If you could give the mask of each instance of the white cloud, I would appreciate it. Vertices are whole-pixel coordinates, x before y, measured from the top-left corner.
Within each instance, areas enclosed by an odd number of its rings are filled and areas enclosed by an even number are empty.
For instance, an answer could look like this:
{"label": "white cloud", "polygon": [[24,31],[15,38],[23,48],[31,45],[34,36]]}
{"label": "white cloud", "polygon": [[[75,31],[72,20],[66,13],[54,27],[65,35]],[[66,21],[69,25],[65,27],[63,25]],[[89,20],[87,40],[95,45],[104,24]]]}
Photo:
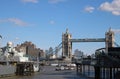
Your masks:
{"label": "white cloud", "polygon": [[20,0],[24,3],[38,3],[40,1],[36,0]]}
{"label": "white cloud", "polygon": [[29,24],[17,18],[9,18],[5,19],[0,19],[0,23],[12,23],[19,26],[28,26]]}
{"label": "white cloud", "polygon": [[84,8],[84,11],[91,13],[92,13],[95,8],[91,6],[88,6]]}
{"label": "white cloud", "polygon": [[100,5],[100,10],[101,10],[105,11],[110,12],[114,15],[120,15],[120,0],[114,0],[110,3],[111,2],[105,2]]}
{"label": "white cloud", "polygon": [[67,0],[48,0],[48,2],[52,4],[56,4],[61,2],[65,2]]}
{"label": "white cloud", "polygon": [[51,25],[55,24],[55,22],[56,21],[52,20],[50,22]]}

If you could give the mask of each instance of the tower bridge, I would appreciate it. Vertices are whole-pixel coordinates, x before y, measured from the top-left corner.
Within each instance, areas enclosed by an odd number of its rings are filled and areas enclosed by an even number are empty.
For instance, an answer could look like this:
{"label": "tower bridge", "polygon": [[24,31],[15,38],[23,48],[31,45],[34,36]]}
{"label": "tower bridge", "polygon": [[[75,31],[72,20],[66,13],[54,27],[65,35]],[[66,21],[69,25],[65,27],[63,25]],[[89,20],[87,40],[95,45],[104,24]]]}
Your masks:
{"label": "tower bridge", "polygon": [[105,44],[105,52],[107,53],[108,52],[108,48],[114,47],[115,44],[117,47],[120,47],[120,45],[118,45],[115,41],[115,37],[114,39],[116,31],[118,33],[119,32],[120,34],[120,31],[116,30],[118,31],[114,30],[111,29],[111,28],[106,32],[105,33],[105,37],[103,38],[82,38],[78,39],[76,38],[72,38],[72,34],[70,33],[69,32],[67,28],[66,31],[66,32],[62,34],[62,41],[56,48],[55,46],[54,53],[57,57],[58,52],[62,49],[62,57],[68,58],[71,59],[72,57],[72,43],[85,42],[104,42]]}
{"label": "tower bridge", "polygon": [[66,57],[70,59],[72,58],[72,43],[79,42],[105,42],[105,48],[107,53],[109,47],[114,47],[114,33],[110,28],[109,31],[105,33],[105,37],[103,38],[91,38],[77,39],[73,39],[72,36],[68,31],[68,29],[66,29],[66,32],[62,34],[62,57]]}

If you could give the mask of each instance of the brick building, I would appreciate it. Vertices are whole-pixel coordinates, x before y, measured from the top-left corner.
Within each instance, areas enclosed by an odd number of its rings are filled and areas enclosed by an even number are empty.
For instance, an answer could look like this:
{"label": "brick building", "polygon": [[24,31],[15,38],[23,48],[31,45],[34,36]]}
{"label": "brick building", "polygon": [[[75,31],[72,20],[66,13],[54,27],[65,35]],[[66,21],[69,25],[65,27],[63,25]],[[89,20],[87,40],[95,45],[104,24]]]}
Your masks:
{"label": "brick building", "polygon": [[25,41],[25,42],[19,45],[18,45],[15,47],[17,51],[23,52],[27,53],[25,54],[33,58],[35,58],[39,56],[40,57],[44,57],[45,56],[44,53],[45,55],[44,51],[39,48],[35,47],[37,46],[35,45],[31,42]]}

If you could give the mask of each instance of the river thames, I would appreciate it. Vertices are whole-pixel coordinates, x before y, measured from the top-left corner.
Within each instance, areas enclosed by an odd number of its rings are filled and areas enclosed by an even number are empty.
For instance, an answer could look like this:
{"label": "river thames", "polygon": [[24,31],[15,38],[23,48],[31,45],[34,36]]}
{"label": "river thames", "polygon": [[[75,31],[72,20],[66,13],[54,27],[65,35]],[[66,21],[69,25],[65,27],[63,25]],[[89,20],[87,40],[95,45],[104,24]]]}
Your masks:
{"label": "river thames", "polygon": [[91,78],[87,78],[81,75],[78,75],[76,72],[76,70],[67,70],[57,71],[56,72],[55,67],[49,66],[45,66],[44,68],[43,66],[41,72],[38,72],[34,73],[30,76],[16,76],[6,77],[0,78],[1,79],[89,79]]}

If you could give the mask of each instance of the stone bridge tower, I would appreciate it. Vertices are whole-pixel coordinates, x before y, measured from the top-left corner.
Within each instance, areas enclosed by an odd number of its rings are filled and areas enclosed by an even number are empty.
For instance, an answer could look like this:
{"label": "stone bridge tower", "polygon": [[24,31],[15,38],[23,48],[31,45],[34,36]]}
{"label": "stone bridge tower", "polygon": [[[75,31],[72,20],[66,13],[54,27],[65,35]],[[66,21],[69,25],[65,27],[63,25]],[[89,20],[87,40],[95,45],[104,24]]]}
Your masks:
{"label": "stone bridge tower", "polygon": [[106,41],[106,45],[105,43],[106,47],[106,52],[108,52],[108,48],[114,47],[114,33],[110,28],[108,32],[107,31],[105,35]]}
{"label": "stone bridge tower", "polygon": [[68,29],[66,29],[66,33],[63,33],[62,36],[62,57],[68,58],[71,59],[72,57],[72,42],[69,40],[73,37],[72,36],[68,31]]}

